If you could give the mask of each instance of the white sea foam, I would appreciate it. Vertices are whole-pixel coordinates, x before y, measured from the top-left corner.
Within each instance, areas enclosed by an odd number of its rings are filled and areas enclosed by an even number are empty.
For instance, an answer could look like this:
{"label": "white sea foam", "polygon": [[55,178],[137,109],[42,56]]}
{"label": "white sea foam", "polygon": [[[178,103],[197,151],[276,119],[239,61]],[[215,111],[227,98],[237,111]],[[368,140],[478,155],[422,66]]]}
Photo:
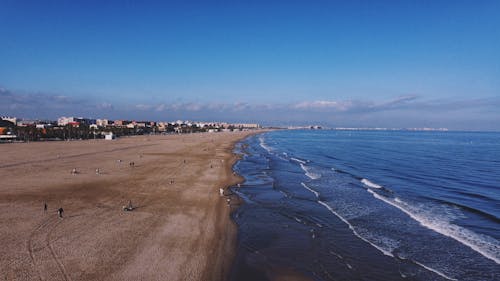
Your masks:
{"label": "white sea foam", "polygon": [[289,195],[283,191],[281,190],[278,191],[281,193],[286,197],[289,197]]}
{"label": "white sea foam", "polygon": [[305,183],[301,183],[301,184],[303,187],[311,192],[316,195],[317,198],[319,198],[319,193],[316,191],[307,186]]}
{"label": "white sea foam", "polygon": [[319,174],[311,172],[311,168],[301,163],[300,164],[301,168],[305,171],[305,175],[309,177],[309,178],[315,180],[313,179],[318,179],[322,176]]}
{"label": "white sea foam", "polygon": [[433,214],[426,214],[424,210],[413,207],[400,199],[396,201],[378,194],[372,190],[368,189],[366,190],[374,196],[374,197],[387,203],[399,209],[423,226],[434,231],[451,238],[465,245],[487,258],[492,260],[498,264],[500,264],[500,243],[495,239],[486,235],[478,234],[472,231],[454,224],[442,217],[437,217]]}
{"label": "white sea foam", "polygon": [[369,187],[374,188],[380,189],[383,188],[381,185],[376,184],[372,182],[367,179],[364,179],[364,177],[361,181],[363,184]]}
{"label": "white sea foam", "polygon": [[355,229],[346,219],[341,216],[335,211],[326,203],[322,201],[317,202],[325,207],[336,216],[349,226],[349,229],[359,238],[364,241],[368,243],[381,252],[385,255],[392,257],[394,257],[392,253],[371,242],[359,234],[358,233]]}
{"label": "white sea foam", "polygon": [[450,277],[439,271],[429,267],[423,264],[416,261],[413,261],[413,262],[426,269],[437,274],[438,275],[448,280],[457,281],[459,280]]}
{"label": "white sea foam", "polygon": [[306,164],[308,162],[292,157],[290,159],[297,162],[302,164]]}
{"label": "white sea foam", "polygon": [[265,142],[264,138],[263,137],[259,137],[259,142],[260,146],[266,150],[267,152],[271,153],[272,149],[268,146],[267,145]]}
{"label": "white sea foam", "polygon": [[339,254],[336,253],[332,251],[329,251],[329,253],[339,258],[339,259],[343,259],[343,257]]}

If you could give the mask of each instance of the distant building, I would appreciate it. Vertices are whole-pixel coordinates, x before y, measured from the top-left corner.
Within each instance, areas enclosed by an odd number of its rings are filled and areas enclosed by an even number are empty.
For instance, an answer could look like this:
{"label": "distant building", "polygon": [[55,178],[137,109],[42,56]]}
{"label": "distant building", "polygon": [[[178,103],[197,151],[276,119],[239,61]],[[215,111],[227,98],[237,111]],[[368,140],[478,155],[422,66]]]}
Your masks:
{"label": "distant building", "polygon": [[100,127],[105,127],[109,125],[109,120],[105,119],[97,119],[96,121],[96,125]]}
{"label": "distant building", "polygon": [[14,124],[17,124],[18,118],[14,117],[5,116],[1,116],[0,119],[3,120],[8,121]]}
{"label": "distant building", "polygon": [[252,123],[240,123],[238,124],[231,124],[235,127],[240,128],[245,128],[256,129],[261,128],[260,124]]}
{"label": "distant building", "polygon": [[115,135],[111,132],[109,132],[105,134],[105,140],[113,140],[115,139]]}
{"label": "distant building", "polygon": [[5,136],[5,137],[2,138],[13,138],[11,137],[6,137],[6,135],[9,135],[10,133],[11,128],[15,127],[15,124],[10,121],[5,120],[1,119],[0,122],[0,135]]}
{"label": "distant building", "polygon": [[35,125],[37,129],[44,129],[49,127],[53,127],[52,126],[51,124],[37,124]]}
{"label": "distant building", "polygon": [[57,122],[58,126],[65,126],[69,124],[69,123],[76,122],[76,118],[72,117],[62,117],[58,118]]}
{"label": "distant building", "polygon": [[96,120],[94,119],[85,118],[81,117],[59,117],[57,121],[58,126],[62,126],[71,125],[75,127],[77,127],[81,125],[87,125],[96,124]]}
{"label": "distant building", "polygon": [[16,125],[21,127],[32,126],[36,125],[37,123],[37,121],[35,120],[18,120]]}
{"label": "distant building", "polygon": [[157,123],[158,127],[158,131],[163,132],[165,132],[167,128],[168,124],[167,124],[164,122],[159,122]]}

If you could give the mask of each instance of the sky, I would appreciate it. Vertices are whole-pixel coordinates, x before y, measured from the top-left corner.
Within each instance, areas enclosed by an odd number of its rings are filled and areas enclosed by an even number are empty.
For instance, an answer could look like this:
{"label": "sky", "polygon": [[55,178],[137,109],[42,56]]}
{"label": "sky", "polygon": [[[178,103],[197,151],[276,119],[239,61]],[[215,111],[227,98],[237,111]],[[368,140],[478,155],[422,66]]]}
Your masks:
{"label": "sky", "polygon": [[0,114],[26,118],[54,119],[60,116],[144,120],[216,120],[232,122],[256,122],[266,125],[282,126],[316,124],[333,127],[445,127],[457,130],[500,130],[500,1],[268,1],[19,1],[1,0],[0,8]]}

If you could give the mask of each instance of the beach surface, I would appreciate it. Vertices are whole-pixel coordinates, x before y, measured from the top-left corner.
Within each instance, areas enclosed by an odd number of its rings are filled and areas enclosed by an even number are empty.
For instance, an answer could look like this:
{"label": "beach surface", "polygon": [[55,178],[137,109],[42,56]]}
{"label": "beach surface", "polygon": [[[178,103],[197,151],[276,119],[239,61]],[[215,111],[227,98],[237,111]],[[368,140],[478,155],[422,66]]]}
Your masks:
{"label": "beach surface", "polygon": [[[232,165],[237,160],[232,150],[235,143],[254,132],[225,133],[160,136],[139,136],[123,138],[112,141],[99,140],[60,142],[17,143],[0,145],[0,266],[2,279],[9,280],[225,280],[229,272],[236,242],[236,227],[229,217],[231,208],[226,201],[228,197],[219,195],[219,188],[233,185],[243,179],[232,173]],[[124,211],[131,200],[134,211]],[[58,208],[63,208],[63,218],[58,217]]]}

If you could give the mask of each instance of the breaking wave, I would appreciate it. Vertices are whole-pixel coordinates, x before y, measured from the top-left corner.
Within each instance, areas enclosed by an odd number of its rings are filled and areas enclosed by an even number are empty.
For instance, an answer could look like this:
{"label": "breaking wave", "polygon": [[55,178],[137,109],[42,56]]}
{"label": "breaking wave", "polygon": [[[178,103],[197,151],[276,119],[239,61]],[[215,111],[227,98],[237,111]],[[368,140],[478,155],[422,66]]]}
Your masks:
{"label": "breaking wave", "polygon": [[354,227],[343,217],[339,214],[330,206],[325,202],[319,200],[318,203],[322,205],[346,224],[347,224],[350,230],[359,238],[364,241],[368,243],[381,252],[385,255],[392,257],[394,257],[394,256],[391,252],[391,251],[384,249],[381,247],[373,243],[358,233]]}
{"label": "breaking wave", "polygon": [[299,159],[294,157],[291,157],[290,159],[297,162],[302,164],[306,164],[307,162],[304,160]]}
{"label": "breaking wave", "polygon": [[304,188],[308,190],[314,194],[315,194],[316,197],[319,198],[319,193],[316,191],[307,186],[306,184],[302,182],[301,184]]}
{"label": "breaking wave", "polygon": [[266,144],[264,139],[263,137],[259,137],[259,145],[269,153],[273,152],[272,151],[272,149]]}
{"label": "breaking wave", "polygon": [[372,182],[367,179],[363,178],[360,182],[367,186],[373,188],[380,189],[384,188],[382,186]]}
{"label": "breaking wave", "polygon": [[321,174],[316,173],[312,172],[312,168],[305,165],[301,163],[300,164],[301,168],[305,171],[305,175],[311,179],[313,179],[313,180],[321,178]]}
{"label": "breaking wave", "polygon": [[487,258],[492,260],[498,264],[500,264],[500,243],[496,240],[488,236],[476,233],[467,229],[454,224],[441,217],[438,218],[432,214],[425,214],[425,211],[419,210],[398,198],[394,199],[391,199],[376,193],[372,190],[368,189],[366,190],[378,199],[397,208],[405,213],[423,226],[436,232],[446,236],[452,238],[482,255]]}

